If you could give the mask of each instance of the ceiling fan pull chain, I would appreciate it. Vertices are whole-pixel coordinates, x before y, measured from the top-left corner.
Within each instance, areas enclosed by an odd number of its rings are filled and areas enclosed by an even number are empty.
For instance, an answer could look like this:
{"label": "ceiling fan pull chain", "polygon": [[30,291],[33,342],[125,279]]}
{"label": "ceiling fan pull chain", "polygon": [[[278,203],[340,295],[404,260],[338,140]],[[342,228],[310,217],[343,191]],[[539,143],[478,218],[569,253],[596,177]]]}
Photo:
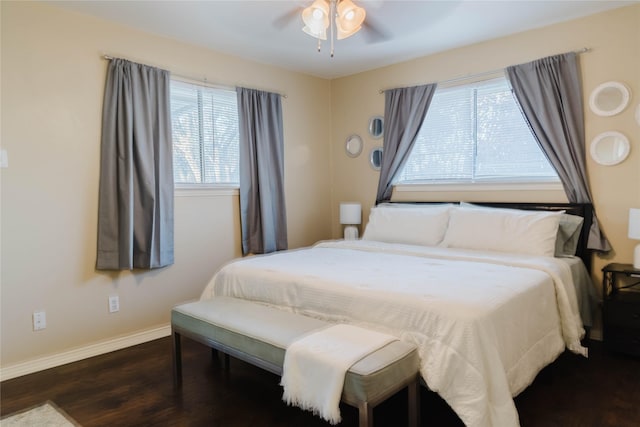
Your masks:
{"label": "ceiling fan pull chain", "polygon": [[330,26],[331,46],[330,57],[333,58],[334,56],[334,23],[337,17],[336,4],[336,0],[332,0],[330,6]]}

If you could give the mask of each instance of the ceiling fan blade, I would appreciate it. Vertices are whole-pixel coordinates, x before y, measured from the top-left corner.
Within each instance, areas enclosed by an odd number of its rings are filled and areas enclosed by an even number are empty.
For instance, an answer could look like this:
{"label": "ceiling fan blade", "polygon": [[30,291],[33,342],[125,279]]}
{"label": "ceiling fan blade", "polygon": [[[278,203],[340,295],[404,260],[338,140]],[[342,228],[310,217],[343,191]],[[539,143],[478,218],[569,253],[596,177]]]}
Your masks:
{"label": "ceiling fan blade", "polygon": [[365,39],[369,43],[379,43],[391,39],[391,34],[387,31],[368,15],[362,25],[364,30]]}
{"label": "ceiling fan blade", "polygon": [[301,16],[302,7],[296,7],[291,10],[281,15],[273,21],[273,25],[277,28],[283,28],[289,25],[292,21]]}

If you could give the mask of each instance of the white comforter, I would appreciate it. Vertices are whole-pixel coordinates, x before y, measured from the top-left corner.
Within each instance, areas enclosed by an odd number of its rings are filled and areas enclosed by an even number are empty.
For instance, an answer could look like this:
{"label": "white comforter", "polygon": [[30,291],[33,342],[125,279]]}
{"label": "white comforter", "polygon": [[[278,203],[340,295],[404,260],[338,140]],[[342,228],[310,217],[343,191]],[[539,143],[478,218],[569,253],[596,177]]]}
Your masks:
{"label": "white comforter", "polygon": [[560,259],[381,243],[369,241],[336,241],[321,243],[313,247],[241,259],[226,265],[213,278],[203,293],[203,299],[221,295],[253,300],[327,320],[358,325],[394,335],[418,346],[421,362],[421,373],[429,388],[444,398],[467,426],[519,426],[518,415],[512,398],[529,385],[541,369],[555,359],[565,348],[586,355],[586,350],[579,344],[583,332],[569,267]]}

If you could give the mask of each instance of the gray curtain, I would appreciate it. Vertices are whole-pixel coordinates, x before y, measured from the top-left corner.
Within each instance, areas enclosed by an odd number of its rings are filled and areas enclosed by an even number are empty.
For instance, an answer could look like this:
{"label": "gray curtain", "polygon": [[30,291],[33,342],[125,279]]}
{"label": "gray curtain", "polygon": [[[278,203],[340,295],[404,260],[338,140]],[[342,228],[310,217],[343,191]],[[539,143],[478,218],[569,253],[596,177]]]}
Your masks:
{"label": "gray curtain", "polygon": [[[581,77],[576,53],[571,52],[545,58],[527,63],[508,67],[506,73],[525,118],[542,149],[555,169],[563,185],[569,201],[573,203],[592,203],[586,172],[584,119]],[[612,248],[600,228],[594,211],[594,216],[587,247],[595,250],[606,252]]]}
{"label": "gray curtain", "polygon": [[120,270],[137,268],[148,269],[167,266],[174,263],[174,209],[171,120],[170,111],[170,72],[120,59],[114,59],[109,62],[103,105],[101,157],[98,223],[98,243],[96,268],[106,270]]}
{"label": "gray curtain", "polygon": [[243,254],[262,254],[287,249],[288,245],[287,238],[285,199],[284,194],[284,152],[281,96],[278,94],[244,88],[237,88],[239,117],[240,157],[240,204]]}
{"label": "gray curtain", "polygon": [[376,204],[390,200],[392,195],[394,178],[404,165],[410,153],[418,133],[423,122],[436,89],[437,83],[427,85],[405,88],[393,89],[385,91],[385,98],[384,121],[385,119],[382,159],[376,200]]}

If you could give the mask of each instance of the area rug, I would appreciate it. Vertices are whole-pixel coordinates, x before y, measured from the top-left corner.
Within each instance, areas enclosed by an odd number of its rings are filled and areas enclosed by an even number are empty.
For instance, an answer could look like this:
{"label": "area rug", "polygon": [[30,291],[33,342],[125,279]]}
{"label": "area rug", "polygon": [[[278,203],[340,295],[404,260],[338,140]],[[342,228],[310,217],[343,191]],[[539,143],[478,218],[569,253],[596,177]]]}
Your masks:
{"label": "area rug", "polygon": [[10,415],[4,418],[0,419],[0,426],[3,427],[77,427],[81,426],[76,422],[52,402],[48,401],[38,405]]}

